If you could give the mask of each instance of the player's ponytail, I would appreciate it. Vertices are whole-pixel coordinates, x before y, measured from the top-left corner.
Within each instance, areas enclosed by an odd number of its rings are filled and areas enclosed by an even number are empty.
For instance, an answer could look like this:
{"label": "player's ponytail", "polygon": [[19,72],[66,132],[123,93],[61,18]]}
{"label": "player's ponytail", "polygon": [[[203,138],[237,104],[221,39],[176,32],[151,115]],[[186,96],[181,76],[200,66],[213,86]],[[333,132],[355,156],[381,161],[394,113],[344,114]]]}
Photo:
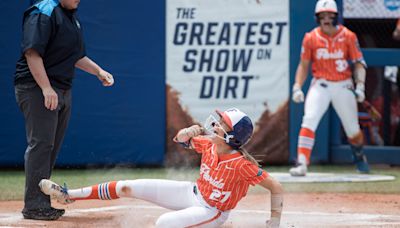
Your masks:
{"label": "player's ponytail", "polygon": [[260,167],[260,165],[258,161],[246,150],[244,148],[240,148],[236,150],[238,151],[243,155],[245,159],[256,165]]}

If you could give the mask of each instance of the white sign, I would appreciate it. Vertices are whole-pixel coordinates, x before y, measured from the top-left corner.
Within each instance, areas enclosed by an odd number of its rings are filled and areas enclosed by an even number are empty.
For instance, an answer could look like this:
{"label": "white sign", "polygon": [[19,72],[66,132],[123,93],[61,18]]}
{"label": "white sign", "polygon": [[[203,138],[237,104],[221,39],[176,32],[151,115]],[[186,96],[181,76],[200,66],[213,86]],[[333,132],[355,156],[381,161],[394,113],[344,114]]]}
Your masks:
{"label": "white sign", "polygon": [[273,113],[288,100],[289,68],[289,0],[270,0],[266,1],[248,0],[167,0],[167,37],[166,43],[167,51],[166,63],[167,71],[167,83],[180,94],[180,103],[196,121],[203,122],[214,109],[224,110],[234,106],[245,112],[255,121],[267,110]]}
{"label": "white sign", "polygon": [[400,0],[343,0],[343,17],[346,18],[400,18]]}

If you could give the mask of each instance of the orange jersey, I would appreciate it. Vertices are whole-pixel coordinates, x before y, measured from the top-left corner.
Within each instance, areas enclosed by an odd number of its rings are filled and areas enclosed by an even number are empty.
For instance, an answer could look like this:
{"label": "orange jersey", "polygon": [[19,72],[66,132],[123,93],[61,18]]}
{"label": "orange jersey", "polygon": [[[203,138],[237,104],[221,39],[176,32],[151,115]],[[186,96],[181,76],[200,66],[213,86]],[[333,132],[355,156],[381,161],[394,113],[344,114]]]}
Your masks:
{"label": "orange jersey", "polygon": [[197,181],[198,188],[204,199],[209,205],[217,208],[222,211],[233,209],[237,204],[241,198],[245,196],[250,185],[254,185],[259,183],[263,180],[268,177],[268,173],[263,170],[256,165],[245,159],[242,154],[238,152],[231,154],[222,155],[218,156],[216,152],[216,145],[212,144],[210,140],[205,137],[192,137],[192,146],[197,152],[202,154],[200,172],[200,176]]}
{"label": "orange jersey", "polygon": [[319,26],[310,32],[305,34],[302,45],[301,60],[308,60],[312,62],[312,75],[316,78],[323,78],[330,81],[338,81],[345,80],[351,77],[352,73],[349,61],[353,62],[351,63],[359,62],[366,66],[362,53],[360,50],[358,40],[355,34],[344,26],[340,25],[336,34],[331,37],[323,33]]}

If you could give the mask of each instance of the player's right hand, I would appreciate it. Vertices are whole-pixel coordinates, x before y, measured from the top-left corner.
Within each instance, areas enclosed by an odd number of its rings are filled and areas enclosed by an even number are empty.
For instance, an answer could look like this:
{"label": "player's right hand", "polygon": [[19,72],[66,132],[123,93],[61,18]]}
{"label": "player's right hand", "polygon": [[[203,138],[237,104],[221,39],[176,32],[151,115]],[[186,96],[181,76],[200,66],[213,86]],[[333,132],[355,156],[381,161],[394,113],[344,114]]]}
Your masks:
{"label": "player's right hand", "polygon": [[302,90],[301,91],[301,86],[297,83],[293,85],[292,92],[292,99],[295,103],[299,103],[304,102],[304,94]]}
{"label": "player's right hand", "polygon": [[176,140],[179,142],[186,142],[190,140],[190,139],[199,135],[202,133],[203,133],[203,128],[198,125],[193,125],[193,126],[186,128],[183,129],[179,131],[176,137]]}
{"label": "player's right hand", "polygon": [[51,86],[42,89],[42,93],[44,97],[44,104],[46,108],[52,111],[56,109],[58,105],[58,96],[57,94]]}
{"label": "player's right hand", "polygon": [[198,136],[199,135],[203,132],[203,128],[198,125],[194,125],[188,128],[186,128],[186,135],[191,138],[194,137]]}

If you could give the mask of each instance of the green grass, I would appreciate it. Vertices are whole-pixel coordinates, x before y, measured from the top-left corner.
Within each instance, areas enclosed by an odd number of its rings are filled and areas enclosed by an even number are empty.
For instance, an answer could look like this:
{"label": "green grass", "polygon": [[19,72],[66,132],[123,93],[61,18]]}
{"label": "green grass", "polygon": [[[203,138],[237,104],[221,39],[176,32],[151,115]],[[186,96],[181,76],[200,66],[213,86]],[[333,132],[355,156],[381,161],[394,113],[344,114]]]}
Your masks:
{"label": "green grass", "polygon": [[[116,168],[112,169],[83,169],[79,170],[75,169],[68,170],[64,169],[57,169],[53,171],[52,180],[58,183],[62,183],[66,182],[70,188],[75,188],[87,186],[107,181],[114,180],[139,179],[148,178],[170,179],[179,180],[195,181],[198,175],[198,169],[163,169],[159,168],[155,169],[145,168]],[[392,181],[369,182],[355,183],[294,183],[292,184],[284,183],[285,192],[323,192],[346,193],[369,193],[396,194],[400,194],[400,167],[376,166],[372,166],[373,174],[391,175],[396,177],[396,180]],[[22,200],[24,192],[24,183],[25,179],[23,171],[0,170],[0,200]],[[311,166],[309,171],[316,172],[353,173],[355,173],[353,166]],[[266,167],[267,172],[287,172],[290,167]],[[260,188],[252,188],[250,192],[255,192],[260,191]]]}

